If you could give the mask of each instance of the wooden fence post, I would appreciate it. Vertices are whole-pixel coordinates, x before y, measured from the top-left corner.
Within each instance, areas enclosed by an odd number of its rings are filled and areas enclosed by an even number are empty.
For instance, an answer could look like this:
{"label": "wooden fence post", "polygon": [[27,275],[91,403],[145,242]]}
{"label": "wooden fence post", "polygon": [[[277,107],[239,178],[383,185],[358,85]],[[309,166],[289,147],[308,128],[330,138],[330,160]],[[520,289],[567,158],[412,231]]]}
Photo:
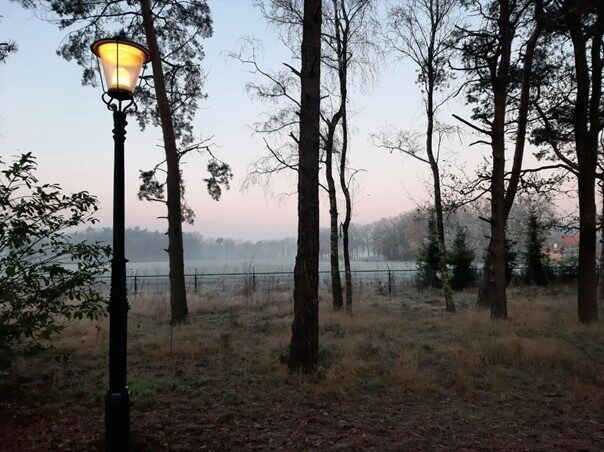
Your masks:
{"label": "wooden fence post", "polygon": [[388,293],[391,293],[392,291],[392,273],[389,267],[388,268]]}
{"label": "wooden fence post", "polygon": [[255,270],[253,267],[252,272],[252,291],[255,292],[256,290],[256,277]]}

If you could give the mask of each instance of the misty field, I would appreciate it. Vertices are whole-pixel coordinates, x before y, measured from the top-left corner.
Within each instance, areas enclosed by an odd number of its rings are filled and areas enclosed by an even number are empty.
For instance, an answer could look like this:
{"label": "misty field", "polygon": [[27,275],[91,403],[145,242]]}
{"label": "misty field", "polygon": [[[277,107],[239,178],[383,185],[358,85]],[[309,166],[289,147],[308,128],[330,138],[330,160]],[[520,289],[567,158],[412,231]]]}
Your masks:
{"label": "misty field", "polygon": [[[192,275],[196,273],[200,274],[214,274],[247,272],[253,270],[257,272],[293,272],[295,261],[294,257],[290,259],[269,258],[265,259],[220,259],[186,260],[184,265],[186,274]],[[416,270],[416,262],[373,260],[353,260],[350,267],[354,270],[368,271],[407,270]],[[169,261],[133,262],[127,264],[128,273],[131,277],[136,274],[141,275],[167,275],[169,271]],[[331,263],[327,260],[320,260],[318,268],[322,271],[328,271]],[[343,263],[341,265],[343,272]]]}
{"label": "misty field", "polygon": [[[492,322],[487,312],[474,310],[475,292],[457,294],[459,313],[445,313],[438,292],[408,290],[387,296],[369,292],[358,295],[353,315],[332,312],[328,297],[323,297],[320,316],[321,357],[317,370],[309,375],[290,373],[282,362],[291,334],[292,309],[289,292],[270,296],[191,299],[190,323],[172,329],[169,325],[169,302],[164,298],[132,297],[129,329],[129,381],[132,394],[132,427],[135,450],[276,448],[391,449],[570,449],[601,450],[604,445],[604,331],[598,323],[588,327],[577,322],[573,288],[510,289],[510,320]],[[105,322],[99,325],[83,322],[69,326],[52,344],[52,349],[37,356],[18,358],[13,366],[2,374],[0,412],[1,449],[95,449],[103,447],[103,400],[106,382],[107,331]]]}

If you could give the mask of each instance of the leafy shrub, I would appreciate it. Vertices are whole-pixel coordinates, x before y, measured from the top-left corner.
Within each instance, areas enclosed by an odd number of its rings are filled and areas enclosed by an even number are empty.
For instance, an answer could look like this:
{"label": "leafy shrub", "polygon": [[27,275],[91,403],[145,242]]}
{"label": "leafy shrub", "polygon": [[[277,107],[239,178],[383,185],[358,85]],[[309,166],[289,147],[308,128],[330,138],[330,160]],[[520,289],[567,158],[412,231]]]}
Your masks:
{"label": "leafy shrub", "polygon": [[97,319],[105,313],[103,309],[104,300],[94,288],[96,277],[104,271],[110,248],[96,243],[72,243],[67,232],[71,228],[96,222],[92,215],[98,210],[96,198],[84,191],[68,195],[62,193],[60,186],[55,184],[41,184],[35,176],[37,164],[30,152],[17,157],[10,165],[0,160],[0,349],[7,351],[15,347],[38,348],[41,340],[47,339],[62,328],[68,320],[82,318]]}

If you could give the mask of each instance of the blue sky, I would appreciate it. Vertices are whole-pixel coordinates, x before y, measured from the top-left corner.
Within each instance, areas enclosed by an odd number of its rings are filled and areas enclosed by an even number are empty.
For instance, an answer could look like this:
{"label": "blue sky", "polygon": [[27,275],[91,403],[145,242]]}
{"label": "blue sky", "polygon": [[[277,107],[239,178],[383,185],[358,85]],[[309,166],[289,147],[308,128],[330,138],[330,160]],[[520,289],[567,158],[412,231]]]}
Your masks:
{"label": "blue sky", "polygon": [[[32,151],[39,159],[41,180],[58,183],[68,191],[87,190],[99,196],[102,208],[99,216],[102,225],[109,227],[111,216],[112,156],[112,118],[100,99],[100,89],[80,86],[81,70],[75,63],[66,61],[54,54],[65,33],[5,0],[0,0],[0,38],[16,40],[20,48],[0,69],[0,152],[4,159],[21,151]],[[235,177],[232,188],[218,203],[210,199],[204,188],[204,162],[194,157],[185,167],[189,203],[197,213],[196,225],[185,227],[209,236],[236,237],[254,240],[295,235],[296,227],[295,198],[278,202],[260,187],[253,187],[242,193],[240,185],[249,163],[264,152],[262,138],[254,135],[249,127],[266,107],[245,92],[244,85],[252,78],[240,65],[226,57],[226,52],[238,50],[242,36],[252,36],[264,42],[264,64],[273,68],[287,60],[287,55],[250,0],[210,0],[214,23],[214,36],[205,42],[206,58],[203,63],[209,73],[206,88],[209,98],[204,101],[195,121],[196,130],[217,143],[216,154],[233,166]],[[354,134],[351,146],[351,166],[367,170],[360,178],[354,217],[355,222],[368,222],[414,208],[418,200],[426,199],[425,183],[430,176],[424,165],[373,148],[368,134],[387,123],[408,129],[421,127],[421,105],[413,68],[407,63],[385,61],[372,89],[352,89],[351,118]],[[163,151],[158,145],[160,132],[151,128],[141,132],[133,119],[129,125],[126,145],[127,163],[127,224],[163,230],[166,222],[156,218],[164,214],[162,206],[139,202],[136,197],[139,169],[149,168],[160,159]],[[457,160],[477,162],[486,150],[463,151],[462,143],[453,143],[460,150]],[[322,200],[322,225],[328,225],[327,202]],[[279,181],[275,188],[287,186],[288,181]],[[459,103],[449,108],[461,108]]]}

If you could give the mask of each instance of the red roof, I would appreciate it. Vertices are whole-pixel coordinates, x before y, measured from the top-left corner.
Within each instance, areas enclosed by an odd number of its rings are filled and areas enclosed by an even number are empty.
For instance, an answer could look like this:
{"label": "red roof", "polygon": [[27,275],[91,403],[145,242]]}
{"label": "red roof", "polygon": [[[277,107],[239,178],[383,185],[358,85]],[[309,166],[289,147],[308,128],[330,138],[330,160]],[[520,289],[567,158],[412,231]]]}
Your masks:
{"label": "red roof", "polygon": [[563,247],[577,247],[579,244],[579,236],[572,236],[568,235],[570,236],[562,236],[560,240]]}

